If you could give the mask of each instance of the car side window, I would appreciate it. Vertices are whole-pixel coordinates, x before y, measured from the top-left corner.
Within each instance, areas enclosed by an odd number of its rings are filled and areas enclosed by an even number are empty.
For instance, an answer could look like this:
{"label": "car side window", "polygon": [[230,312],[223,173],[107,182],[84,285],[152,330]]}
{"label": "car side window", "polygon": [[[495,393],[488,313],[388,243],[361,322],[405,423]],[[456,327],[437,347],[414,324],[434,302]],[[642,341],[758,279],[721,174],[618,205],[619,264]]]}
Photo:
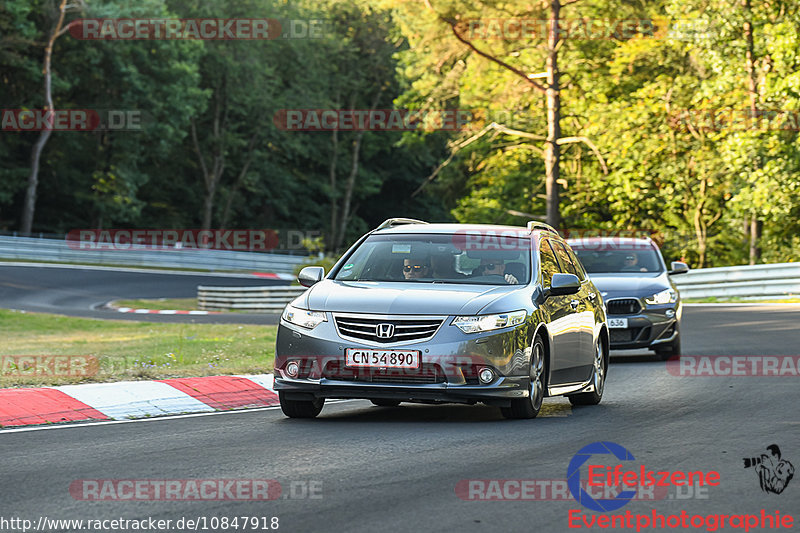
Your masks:
{"label": "car side window", "polygon": [[563,244],[556,242],[552,242],[553,247],[556,253],[558,261],[561,266],[561,272],[564,273],[574,274],[580,278],[580,276],[577,271],[570,258],[568,253]]}
{"label": "car side window", "polygon": [[567,244],[566,248],[569,254],[569,256],[577,272],[578,277],[582,281],[586,280],[587,274],[582,264],[572,248],[571,249]]}
{"label": "car side window", "polygon": [[542,272],[542,282],[545,287],[549,286],[553,274],[559,272],[559,266],[554,253],[552,250],[548,240],[542,240],[539,249],[541,270]]}

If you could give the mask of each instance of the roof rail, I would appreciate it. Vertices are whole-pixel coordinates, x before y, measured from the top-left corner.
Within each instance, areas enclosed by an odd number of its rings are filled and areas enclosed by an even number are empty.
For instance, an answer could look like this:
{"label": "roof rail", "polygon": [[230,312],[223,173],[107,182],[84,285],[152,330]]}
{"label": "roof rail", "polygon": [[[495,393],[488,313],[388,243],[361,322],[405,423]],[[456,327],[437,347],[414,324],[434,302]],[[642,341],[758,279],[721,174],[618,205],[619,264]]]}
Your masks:
{"label": "roof rail", "polygon": [[376,229],[377,230],[384,229],[390,227],[401,225],[412,224],[428,224],[428,222],[420,220],[408,218],[389,218],[380,224]]}
{"label": "roof rail", "polygon": [[527,223],[527,230],[531,232],[534,230],[542,230],[554,233],[554,234],[558,235],[558,231],[549,225],[545,223],[540,221],[532,220]]}

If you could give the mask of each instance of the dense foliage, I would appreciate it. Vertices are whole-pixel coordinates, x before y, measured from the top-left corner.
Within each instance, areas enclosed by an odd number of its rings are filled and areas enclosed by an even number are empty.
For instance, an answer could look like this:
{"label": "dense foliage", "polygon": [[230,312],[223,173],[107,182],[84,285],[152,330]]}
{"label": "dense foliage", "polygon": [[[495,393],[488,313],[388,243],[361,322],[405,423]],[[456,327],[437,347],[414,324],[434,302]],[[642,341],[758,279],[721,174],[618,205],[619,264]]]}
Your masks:
{"label": "dense foliage", "polygon": [[[339,249],[388,216],[411,216],[428,220],[523,224],[529,215],[542,216],[545,208],[543,140],[547,130],[545,97],[517,74],[521,71],[542,82],[546,56],[545,39],[466,31],[471,21],[547,19],[550,2],[453,0],[296,1],[88,0],[70,3],[66,24],[78,18],[233,18],[272,17],[284,20],[325,20],[323,33],[315,38],[205,41],[157,40],[78,40],[67,32],[55,41],[52,59],[54,108],[141,110],[146,118],[142,131],[54,132],[43,149],[33,230],[55,234],[86,227],[178,228],[182,227],[291,228],[323,231],[327,250]],[[560,43],[562,137],[574,140],[561,145],[562,227],[648,231],[664,243],[670,259],[684,258],[694,266],[741,264],[751,259],[751,231],[763,262],[792,261],[800,250],[798,215],[800,211],[800,124],[784,123],[800,110],[800,1],[686,0],[580,0],[563,5],[560,16],[567,21],[653,21],[653,34],[613,35],[598,39],[575,33]],[[59,12],[54,0],[6,0],[0,7],[0,101],[2,109],[41,108],[44,104],[42,64],[45,46]],[[360,109],[471,110],[473,119],[462,131],[367,131],[285,132],[273,120],[281,109]],[[0,230],[18,231],[37,132],[2,132],[0,144]],[[752,108],[786,112],[783,123],[749,128],[729,123],[706,128],[708,110],[731,110],[742,115]],[[453,27],[461,28],[472,47],[455,37]]]}

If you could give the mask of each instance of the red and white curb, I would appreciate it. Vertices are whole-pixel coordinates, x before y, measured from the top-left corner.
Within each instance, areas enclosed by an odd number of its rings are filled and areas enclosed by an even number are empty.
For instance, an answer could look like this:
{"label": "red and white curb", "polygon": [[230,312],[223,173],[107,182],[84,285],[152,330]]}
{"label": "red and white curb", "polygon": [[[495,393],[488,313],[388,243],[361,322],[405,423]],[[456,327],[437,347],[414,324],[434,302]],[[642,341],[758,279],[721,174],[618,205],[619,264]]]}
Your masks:
{"label": "red and white curb", "polygon": [[130,419],[168,415],[209,412],[273,406],[279,403],[277,394],[273,390],[273,374],[242,376],[218,376],[170,379],[151,381],[135,381],[36,388],[0,389],[0,427],[19,426],[81,421]]}
{"label": "red and white curb", "polygon": [[282,280],[293,281],[296,279],[295,275],[282,273],[258,272],[251,272],[250,274],[254,276],[269,279],[277,279]]}
{"label": "red and white curb", "polygon": [[220,312],[212,311],[186,310],[163,310],[139,309],[124,307],[110,307],[112,309],[122,313],[149,314],[181,315],[199,315],[220,314]]}

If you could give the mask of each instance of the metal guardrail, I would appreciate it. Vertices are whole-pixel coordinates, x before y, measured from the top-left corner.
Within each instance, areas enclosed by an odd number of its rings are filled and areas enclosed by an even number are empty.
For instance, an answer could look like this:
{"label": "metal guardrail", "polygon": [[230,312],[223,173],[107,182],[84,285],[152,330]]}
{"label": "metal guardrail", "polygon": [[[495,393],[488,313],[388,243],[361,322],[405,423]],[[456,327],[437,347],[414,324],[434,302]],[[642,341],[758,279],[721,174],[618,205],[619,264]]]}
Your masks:
{"label": "metal guardrail", "polygon": [[685,274],[674,276],[673,280],[677,286],[683,298],[705,298],[709,297],[726,298],[736,297],[749,299],[768,298],[780,299],[800,296],[800,263],[777,263],[771,264],[712,268],[693,270]]}
{"label": "metal guardrail", "polygon": [[23,237],[0,236],[0,259],[46,261],[64,263],[82,263],[108,265],[179,268],[206,270],[230,270],[261,271],[288,274],[292,273],[297,265],[307,262],[308,256],[255,252],[204,249],[182,249],[154,250],[145,246],[132,245],[130,249],[119,250],[84,250],[71,248],[64,239],[46,239]]}
{"label": "metal guardrail", "polygon": [[198,286],[198,305],[201,310],[245,310],[253,312],[272,313],[280,313],[289,302],[307,290],[304,286],[279,287],[273,286],[249,287],[226,287]]}
{"label": "metal guardrail", "polygon": [[[778,264],[711,268],[694,270],[673,278],[683,298],[729,297],[752,298],[786,298],[800,295],[800,264],[790,263]],[[277,287],[273,286],[261,287],[221,287],[199,286],[198,291],[198,303],[201,310],[218,310],[235,309],[271,313],[280,313],[289,302],[307,290],[305,287]]]}

